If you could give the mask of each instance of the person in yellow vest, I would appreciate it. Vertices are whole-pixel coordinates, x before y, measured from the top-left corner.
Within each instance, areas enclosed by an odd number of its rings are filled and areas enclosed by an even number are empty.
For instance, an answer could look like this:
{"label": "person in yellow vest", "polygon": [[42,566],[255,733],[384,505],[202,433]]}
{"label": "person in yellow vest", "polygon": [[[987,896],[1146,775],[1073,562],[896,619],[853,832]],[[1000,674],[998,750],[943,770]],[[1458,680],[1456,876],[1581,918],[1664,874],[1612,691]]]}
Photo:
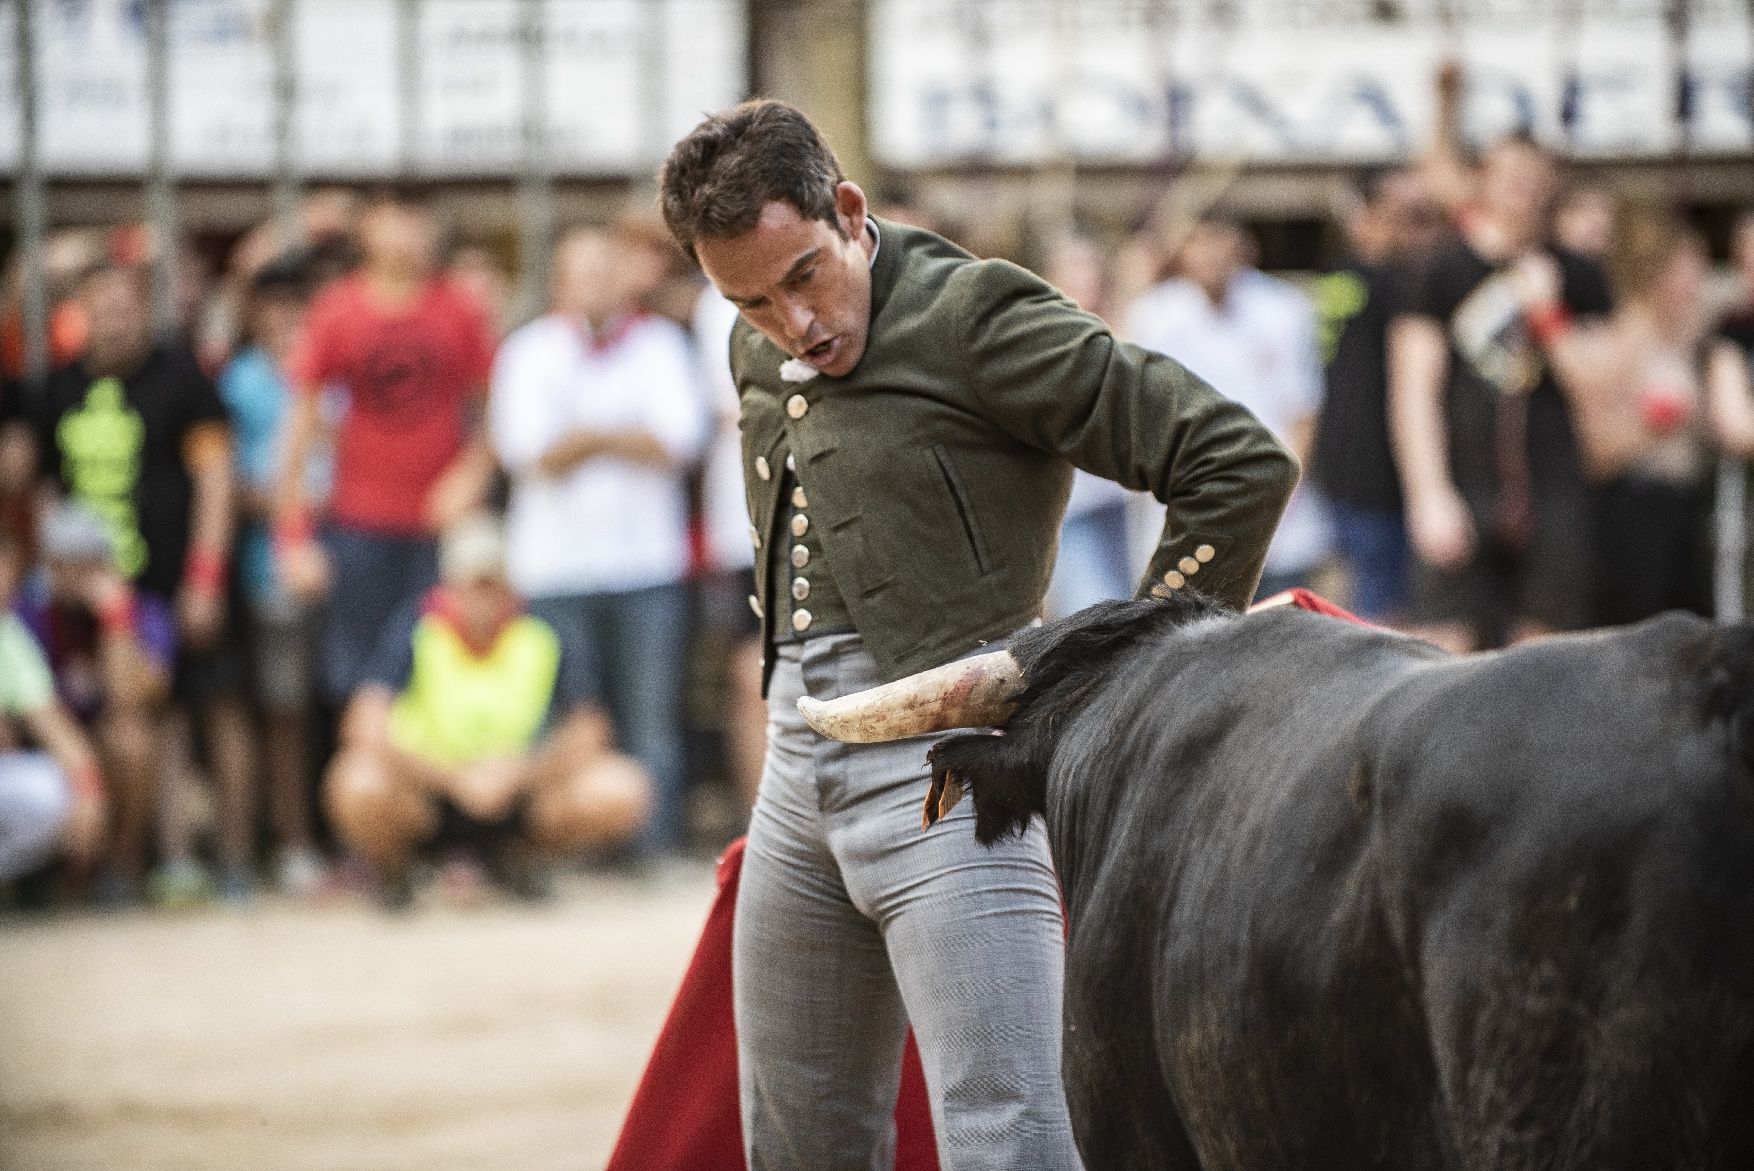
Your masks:
{"label": "person in yellow vest", "polygon": [[413,901],[410,866],[421,846],[445,841],[479,848],[489,874],[516,896],[538,894],[533,865],[541,856],[617,846],[634,837],[649,816],[652,780],[635,761],[613,749],[606,716],[581,690],[560,640],[549,625],[527,613],[506,580],[503,536],[496,521],[476,515],[452,527],[440,542],[440,585],[412,604],[386,631],[366,681],[353,695],[343,717],[340,748],[324,782],[325,801],[343,842],[374,865],[382,903],[395,910]]}

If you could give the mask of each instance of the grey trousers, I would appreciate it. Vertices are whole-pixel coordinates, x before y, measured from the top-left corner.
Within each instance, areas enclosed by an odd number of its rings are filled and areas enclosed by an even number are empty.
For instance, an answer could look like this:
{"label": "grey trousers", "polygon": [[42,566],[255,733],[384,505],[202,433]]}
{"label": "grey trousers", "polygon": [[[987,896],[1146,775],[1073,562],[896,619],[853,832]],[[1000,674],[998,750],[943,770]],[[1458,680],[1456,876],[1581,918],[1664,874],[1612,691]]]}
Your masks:
{"label": "grey trousers", "polygon": [[1027,1168],[1036,1171],[1075,1171],[1078,1167],[1061,1080],[1060,1043],[1064,945],[1057,885],[1041,825],[989,850],[975,842],[968,799],[928,832],[920,830],[930,737],[861,747],[836,744],[810,732],[795,708],[800,694],[829,699],[877,684],[874,665],[857,637],[844,634],[781,647],[770,690],[767,758],[748,838],[734,925],[733,972],[744,1139],[750,1171],[893,1171],[893,1116],[906,1031],[911,1021],[921,1053],[943,1171]]}

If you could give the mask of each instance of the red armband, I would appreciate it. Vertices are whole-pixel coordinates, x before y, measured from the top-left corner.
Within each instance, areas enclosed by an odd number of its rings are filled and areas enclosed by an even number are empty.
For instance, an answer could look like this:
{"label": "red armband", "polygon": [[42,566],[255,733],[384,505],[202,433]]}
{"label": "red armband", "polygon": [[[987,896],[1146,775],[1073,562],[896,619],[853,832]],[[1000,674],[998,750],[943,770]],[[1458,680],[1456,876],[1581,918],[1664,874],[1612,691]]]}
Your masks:
{"label": "red armband", "polygon": [[1528,310],[1524,315],[1530,331],[1536,342],[1544,348],[1549,348],[1569,332],[1574,322],[1572,313],[1562,302],[1554,301]]}
{"label": "red armband", "polygon": [[107,636],[130,637],[134,633],[136,602],[132,590],[123,589],[97,611],[96,616],[100,630]]}
{"label": "red armband", "polygon": [[184,581],[187,586],[205,597],[217,597],[225,592],[227,569],[225,560],[210,550],[194,548],[189,551],[185,566]]}
{"label": "red armband", "polygon": [[99,799],[105,795],[101,771],[96,761],[87,761],[86,763],[68,772],[69,785],[75,797],[82,800]]}

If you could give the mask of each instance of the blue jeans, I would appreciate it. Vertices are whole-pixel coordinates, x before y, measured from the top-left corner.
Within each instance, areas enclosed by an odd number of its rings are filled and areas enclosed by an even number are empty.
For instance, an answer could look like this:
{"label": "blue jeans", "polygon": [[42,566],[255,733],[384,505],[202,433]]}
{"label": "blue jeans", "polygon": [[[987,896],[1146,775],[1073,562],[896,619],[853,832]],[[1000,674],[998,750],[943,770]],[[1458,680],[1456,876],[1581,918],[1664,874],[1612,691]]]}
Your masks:
{"label": "blue jeans", "polygon": [[619,747],[639,761],[652,776],[656,789],[653,815],[639,843],[646,850],[671,850],[681,844],[685,828],[683,718],[683,683],[687,643],[688,597],[685,585],[678,583],[627,591],[541,597],[529,600],[531,611],[554,627],[575,677],[576,694],[586,694],[601,702],[613,722]]}
{"label": "blue jeans", "polygon": [[339,710],[363,681],[385,631],[404,606],[418,601],[438,580],[436,542],[430,538],[384,536],[332,525],[323,532],[323,545],[331,564],[332,584],[323,617],[319,653],[322,688],[325,700]]}
{"label": "blue jeans", "polygon": [[1329,500],[1336,547],[1353,583],[1348,608],[1359,617],[1372,622],[1393,621],[1405,616],[1410,600],[1410,550],[1403,517],[1398,511],[1366,508]]}
{"label": "blue jeans", "polygon": [[1059,551],[1049,588],[1048,609],[1053,617],[1063,617],[1100,601],[1132,597],[1136,583],[1130,580],[1126,506],[1122,501],[1066,517],[1062,528]]}

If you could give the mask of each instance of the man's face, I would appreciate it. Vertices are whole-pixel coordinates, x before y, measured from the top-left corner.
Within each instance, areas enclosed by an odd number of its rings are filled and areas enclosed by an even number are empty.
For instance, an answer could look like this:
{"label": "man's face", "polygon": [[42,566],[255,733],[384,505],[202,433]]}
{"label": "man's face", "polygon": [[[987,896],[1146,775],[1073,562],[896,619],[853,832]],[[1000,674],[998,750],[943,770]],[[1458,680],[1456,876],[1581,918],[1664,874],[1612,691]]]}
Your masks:
{"label": "man's face", "polygon": [[836,190],[837,223],[805,218],[788,201],[769,201],[755,227],[741,235],[722,239],[702,238],[696,242],[696,252],[704,272],[752,325],[788,354],[833,377],[846,376],[857,366],[867,345],[871,301],[870,254],[864,195],[855,184],[843,181]]}
{"label": "man's face", "polygon": [[419,207],[393,202],[382,202],[371,207],[362,218],[360,226],[360,242],[367,265],[388,271],[414,272],[428,269],[433,262],[437,232],[431,216]]}
{"label": "man's face", "polygon": [[560,311],[601,324],[628,307],[626,292],[628,277],[622,266],[623,252],[612,237],[604,233],[586,231],[571,234],[563,239],[554,254],[552,265],[555,305]]}
{"label": "man's face", "polygon": [[138,273],[119,269],[108,269],[95,274],[83,286],[80,299],[89,323],[86,357],[89,368],[102,373],[127,373],[139,362],[150,345],[151,335],[150,307],[142,278]]}
{"label": "man's face", "polygon": [[1237,230],[1225,223],[1199,223],[1191,231],[1183,245],[1179,258],[1179,268],[1182,275],[1202,288],[1214,300],[1222,298],[1243,263],[1243,242]]}
{"label": "man's face", "polygon": [[1507,223],[1542,223],[1557,191],[1559,180],[1557,167],[1549,155],[1538,147],[1521,141],[1500,143],[1488,151],[1482,165],[1481,200],[1488,211]]}
{"label": "man's face", "polygon": [[514,605],[514,597],[509,587],[499,576],[484,575],[467,581],[453,583],[450,587],[458,617],[470,637],[481,640],[490,637],[504,619],[509,608]]}

